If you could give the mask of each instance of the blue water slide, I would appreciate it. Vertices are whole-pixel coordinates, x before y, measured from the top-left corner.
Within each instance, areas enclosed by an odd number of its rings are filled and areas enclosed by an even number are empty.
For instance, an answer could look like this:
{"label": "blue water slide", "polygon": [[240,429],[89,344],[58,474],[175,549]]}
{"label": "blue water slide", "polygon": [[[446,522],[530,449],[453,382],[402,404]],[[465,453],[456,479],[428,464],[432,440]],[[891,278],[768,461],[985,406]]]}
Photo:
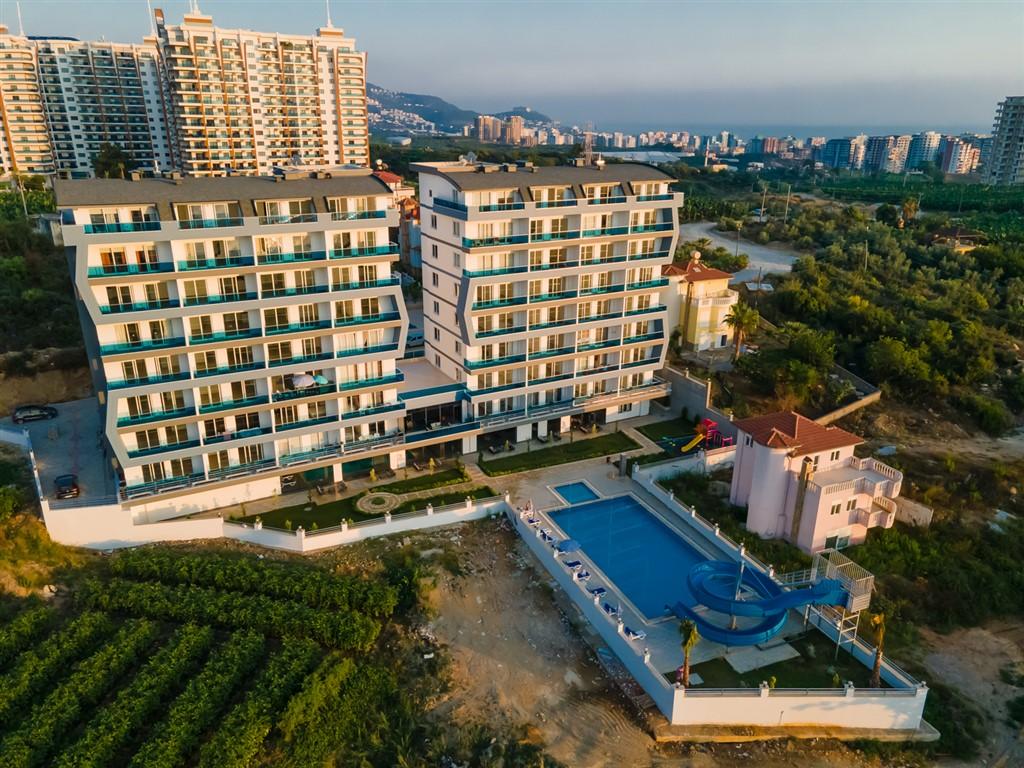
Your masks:
{"label": "blue water slide", "polygon": [[742,646],[755,645],[767,642],[781,630],[787,619],[786,611],[768,617],[754,625],[742,628],[730,629],[710,622],[703,615],[696,612],[691,608],[680,602],[674,606],[673,611],[680,619],[688,619],[694,622],[701,637],[728,646]]}

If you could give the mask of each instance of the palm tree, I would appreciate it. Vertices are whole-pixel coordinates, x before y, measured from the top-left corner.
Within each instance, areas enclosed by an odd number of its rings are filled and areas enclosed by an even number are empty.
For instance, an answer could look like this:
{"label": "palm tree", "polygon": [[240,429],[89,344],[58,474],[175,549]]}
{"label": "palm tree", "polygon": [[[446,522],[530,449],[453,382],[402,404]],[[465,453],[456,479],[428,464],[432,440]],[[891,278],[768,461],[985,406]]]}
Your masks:
{"label": "palm tree", "polygon": [[679,625],[679,630],[684,658],[683,664],[677,671],[677,682],[681,683],[684,687],[689,687],[690,677],[690,660],[691,652],[700,639],[700,636],[695,623],[691,620],[685,620]]}
{"label": "palm tree", "polygon": [[723,321],[733,329],[735,345],[733,360],[739,359],[741,347],[746,336],[754,332],[759,325],[760,317],[757,310],[743,303],[735,303]]}
{"label": "palm tree", "polygon": [[880,676],[884,649],[885,627],[885,617],[884,613],[875,614],[871,619],[871,626],[874,628],[876,637],[876,648],[873,667],[870,682],[871,688],[881,688],[881,682]]}

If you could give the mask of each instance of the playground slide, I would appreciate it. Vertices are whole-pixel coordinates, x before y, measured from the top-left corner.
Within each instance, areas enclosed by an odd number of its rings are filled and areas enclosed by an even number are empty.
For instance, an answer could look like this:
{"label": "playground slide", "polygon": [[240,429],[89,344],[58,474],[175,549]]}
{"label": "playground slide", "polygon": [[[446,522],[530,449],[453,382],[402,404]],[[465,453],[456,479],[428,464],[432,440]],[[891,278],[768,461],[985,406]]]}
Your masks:
{"label": "playground slide", "polygon": [[[839,581],[827,579],[801,589],[785,591],[770,578],[753,569],[745,569],[740,580],[740,599],[736,599],[739,572],[737,563],[710,561],[695,565],[690,571],[687,581],[692,598],[687,605],[681,602],[672,609],[677,616],[694,621],[703,637],[728,646],[752,645],[766,642],[781,630],[786,621],[788,610],[811,604],[844,605],[848,596]],[[710,621],[704,611],[699,612],[695,609],[701,605],[725,617],[759,618],[759,622],[741,627],[731,628]]]}
{"label": "playground slide", "polygon": [[683,454],[686,454],[699,444],[699,443],[705,439],[705,435],[701,434],[697,434],[687,445],[681,447],[679,451]]}

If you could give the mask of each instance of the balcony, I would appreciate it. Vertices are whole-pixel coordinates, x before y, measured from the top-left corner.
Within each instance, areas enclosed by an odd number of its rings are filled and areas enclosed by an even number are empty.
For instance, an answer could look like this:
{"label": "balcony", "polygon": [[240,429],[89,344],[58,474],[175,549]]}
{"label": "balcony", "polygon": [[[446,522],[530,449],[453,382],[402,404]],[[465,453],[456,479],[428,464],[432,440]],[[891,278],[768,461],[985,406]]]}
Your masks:
{"label": "balcony", "polygon": [[628,259],[630,261],[669,258],[669,250],[658,250],[660,251],[643,252],[639,253],[629,254]]}
{"label": "balcony", "polygon": [[590,368],[581,368],[576,371],[576,378],[580,377],[611,372],[617,370],[619,366],[616,364],[604,364],[606,365],[597,366]]}
{"label": "balcony", "polygon": [[580,234],[579,230],[572,230],[570,231],[559,231],[551,232],[531,233],[529,237],[529,242],[538,242],[561,241],[579,238]]}
{"label": "balcony", "polygon": [[527,303],[529,299],[525,296],[514,296],[512,297],[502,298],[476,302],[471,305],[471,310],[483,310],[511,306],[522,305]]}
{"label": "balcony", "polygon": [[500,275],[524,273],[528,271],[528,266],[510,266],[484,270],[463,270],[463,276],[467,278],[475,278],[496,276]]}
{"label": "balcony", "polygon": [[368,345],[361,347],[352,348],[336,351],[336,358],[342,358],[368,354],[391,352],[395,352],[399,349],[397,342],[392,343],[373,345]]}
{"label": "balcony", "polygon": [[176,262],[178,271],[193,271],[219,269],[248,266],[253,266],[255,262],[254,258],[250,256],[245,256],[238,255],[225,258],[197,259],[185,260]]}
{"label": "balcony", "polygon": [[668,278],[657,278],[649,280],[628,283],[625,290],[640,290],[658,288],[664,287],[668,285]]}
{"label": "balcony", "polygon": [[388,212],[384,210],[370,210],[368,211],[335,211],[331,213],[330,217],[332,221],[349,221],[385,218]]}
{"label": "balcony", "polygon": [[197,447],[201,444],[197,438],[176,443],[164,444],[141,449],[131,450],[127,452],[128,458],[136,458]]}
{"label": "balcony", "polygon": [[243,218],[239,217],[221,217],[210,219],[188,219],[178,220],[179,228],[187,230],[227,227],[238,227],[243,226],[244,222]]}
{"label": "balcony", "polygon": [[258,328],[250,328],[231,331],[214,332],[206,334],[198,334],[189,337],[189,345],[197,345],[225,341],[231,341],[250,338],[255,338],[262,335],[262,329]]}
{"label": "balcony", "polygon": [[659,356],[652,356],[628,362],[621,363],[621,368],[624,369],[654,364],[659,364],[660,360]]}
{"label": "balcony", "polygon": [[579,266],[580,262],[573,260],[572,261],[566,260],[567,261],[530,264],[529,272],[554,270],[568,268],[574,268]]}
{"label": "balcony", "polygon": [[325,416],[307,419],[276,425],[275,430],[277,432],[287,431],[307,427],[331,423],[337,423],[338,419],[337,415],[327,415]]}
{"label": "balcony", "polygon": [[156,220],[147,220],[143,221],[123,222],[90,223],[84,225],[84,234],[100,234],[123,233],[150,231],[157,231],[161,229],[160,221]]}
{"label": "balcony", "polygon": [[536,294],[529,296],[529,302],[530,304],[569,299],[577,297],[577,290],[566,290],[560,292]]}
{"label": "balcony", "polygon": [[574,378],[574,373],[570,372],[566,373],[554,374],[543,378],[533,379],[528,382],[530,386],[547,384]]}
{"label": "balcony", "polygon": [[563,199],[547,200],[540,200],[535,203],[537,209],[542,209],[553,208],[572,207],[577,206],[579,201],[575,198],[561,198]]}
{"label": "balcony", "polygon": [[318,321],[290,323],[283,325],[265,327],[265,333],[267,336],[278,335],[289,333],[310,331],[329,328],[331,327],[331,320],[316,320]]}
{"label": "balcony", "polygon": [[338,390],[343,392],[368,387],[379,387],[402,382],[405,378],[403,373],[399,371],[396,373],[374,378],[359,379],[341,382],[338,385]]}
{"label": "balcony", "polygon": [[656,223],[634,225],[629,228],[630,233],[643,233],[669,231],[673,229],[675,226],[674,222],[654,222]]}
{"label": "balcony", "polygon": [[577,345],[577,352],[584,352],[608,348],[620,345],[620,339],[615,338]]}
{"label": "balcony", "polygon": [[637,202],[671,201],[674,199],[674,194],[670,192],[668,193],[663,193],[651,195],[638,195],[636,198]]}
{"label": "balcony", "polygon": [[331,290],[338,290],[327,285],[311,285],[307,286],[286,288],[270,289],[261,291],[261,298],[275,298],[308,295],[326,293]]}
{"label": "balcony", "polygon": [[623,226],[619,226],[617,227],[607,227],[583,230],[582,233],[582,237],[586,238],[591,237],[598,237],[629,234],[629,227]]}
{"label": "balcony", "polygon": [[124,486],[121,490],[121,497],[128,499],[151,495],[163,490],[173,490],[180,488],[190,487],[205,480],[204,472],[198,472],[190,475],[171,477],[149,482]]}
{"label": "balcony", "polygon": [[628,336],[622,339],[622,344],[628,344],[641,343],[651,341],[656,341],[664,340],[665,336],[662,332],[652,332],[647,334]]}
{"label": "balcony", "polygon": [[297,263],[303,263],[313,261],[325,260],[327,256],[326,251],[307,251],[305,252],[289,252],[257,254],[256,259],[259,265]]}
{"label": "balcony", "polygon": [[334,322],[335,327],[347,327],[399,320],[401,316],[398,311],[390,311],[375,314],[336,318]]}
{"label": "balcony", "polygon": [[126,427],[166,420],[190,417],[195,415],[195,409],[191,407],[184,407],[171,410],[154,411],[118,417],[117,422],[117,427]]}
{"label": "balcony", "polygon": [[525,209],[525,203],[518,201],[503,202],[477,205],[476,210],[480,212],[494,212],[514,210],[521,210]]}
{"label": "balcony", "polygon": [[307,387],[299,389],[281,391],[273,393],[272,398],[274,402],[280,402],[309,397],[326,395],[335,393],[338,389],[334,383],[320,385]]}
{"label": "balcony", "polygon": [[405,409],[405,404],[400,401],[395,403],[388,403],[360,409],[359,410],[346,412],[341,414],[341,419],[346,420],[392,412]]}
{"label": "balcony", "polygon": [[110,305],[100,305],[99,309],[102,314],[115,314],[162,309],[175,308],[179,308],[179,303],[178,299],[158,299],[160,300],[132,302]]}
{"label": "balcony", "polygon": [[214,376],[224,374],[230,374],[248,371],[264,369],[265,365],[262,361],[253,361],[255,362],[232,366],[220,366],[194,372],[197,378]]}
{"label": "balcony", "polygon": [[240,408],[245,408],[267,404],[269,401],[267,395],[258,395],[250,397],[231,400],[225,400],[214,403],[208,403],[199,406],[199,413],[204,414]]}
{"label": "balcony", "polygon": [[497,336],[514,334],[518,333],[522,333],[526,331],[526,326],[511,326],[483,331],[477,331],[476,334],[477,338],[488,338]]}
{"label": "balcony", "polygon": [[272,431],[271,427],[262,427],[250,428],[234,432],[228,432],[211,435],[204,438],[204,445],[208,445],[249,438],[271,433]]}
{"label": "balcony", "polygon": [[107,345],[101,345],[100,350],[101,354],[118,354],[129,353],[146,350],[163,349],[174,347],[183,346],[185,342],[184,337],[169,337],[162,339],[153,339]]}
{"label": "balcony", "polygon": [[520,244],[526,243],[530,241],[527,235],[515,235],[510,234],[481,238],[476,238],[462,237],[463,248],[469,249],[472,248],[489,247]]}
{"label": "balcony", "polygon": [[399,247],[397,243],[388,243],[387,245],[379,246],[373,246],[338,249],[332,249],[330,252],[330,259],[340,259],[390,255],[398,255],[399,251]]}
{"label": "balcony", "polygon": [[280,459],[281,466],[290,466],[332,457],[362,453],[375,449],[400,444],[404,441],[404,437],[400,432],[389,435],[373,436],[356,441],[347,442],[343,444],[331,444],[305,451],[282,455]]}
{"label": "balcony", "polygon": [[575,324],[578,321],[574,318],[565,318],[559,320],[551,321],[543,323],[535,324],[529,326],[529,330],[532,331],[566,326]]}
{"label": "balcony", "polygon": [[147,262],[149,263],[125,264],[112,264],[92,267],[88,267],[87,273],[88,277],[113,277],[126,275],[166,273],[174,271],[174,264],[170,262]]}
{"label": "balcony", "polygon": [[317,214],[313,212],[295,214],[284,214],[264,215],[258,217],[258,224],[263,225],[293,224],[300,223],[309,223],[317,221]]}
{"label": "balcony", "polygon": [[585,296],[606,294],[624,291],[624,286],[620,284],[610,284],[608,285],[593,286],[588,288],[581,288],[579,292],[580,297]]}
{"label": "balcony", "polygon": [[332,283],[331,287],[331,291],[361,290],[364,289],[396,286],[400,285],[400,278],[396,275],[374,280],[342,282]]}
{"label": "balcony", "polygon": [[406,432],[404,441],[408,444],[448,436],[478,429],[481,423],[474,420],[415,432]]}
{"label": "balcony", "polygon": [[588,205],[623,204],[627,202],[626,196],[620,196],[597,197],[593,198],[587,198]]}
{"label": "balcony", "polygon": [[528,354],[528,358],[530,361],[575,353],[573,346],[569,345],[556,348],[535,351]]}
{"label": "balcony", "polygon": [[449,200],[435,196],[432,201],[433,206],[438,208],[450,210],[463,213],[467,213],[469,209],[466,205],[453,200]]}
{"label": "balcony", "polygon": [[118,389],[164,383],[185,380],[190,378],[189,371],[179,371],[179,372],[140,377],[128,379],[114,379],[108,380],[107,385],[108,389]]}
{"label": "balcony", "polygon": [[469,395],[475,397],[495,394],[525,387],[526,383],[522,381],[515,382],[478,389],[471,389],[467,390]]}
{"label": "balcony", "polygon": [[464,362],[465,367],[470,370],[476,370],[524,362],[526,361],[526,354],[517,354],[498,358],[492,358],[484,360],[473,360],[465,359]]}
{"label": "balcony", "polygon": [[631,316],[654,313],[664,311],[667,309],[666,305],[658,304],[643,308],[639,308],[625,311],[624,316]]}
{"label": "balcony", "polygon": [[260,297],[256,291],[249,292],[215,295],[209,295],[186,297],[185,302],[185,307],[222,304],[235,302],[256,300]]}
{"label": "balcony", "polygon": [[241,464],[230,465],[209,470],[209,480],[213,481],[226,479],[238,476],[253,474],[265,469],[271,468],[275,466],[275,460],[271,458],[258,461]]}
{"label": "balcony", "polygon": [[280,367],[290,365],[322,361],[332,359],[334,354],[329,351],[324,351],[314,354],[300,355],[268,361],[270,367]]}

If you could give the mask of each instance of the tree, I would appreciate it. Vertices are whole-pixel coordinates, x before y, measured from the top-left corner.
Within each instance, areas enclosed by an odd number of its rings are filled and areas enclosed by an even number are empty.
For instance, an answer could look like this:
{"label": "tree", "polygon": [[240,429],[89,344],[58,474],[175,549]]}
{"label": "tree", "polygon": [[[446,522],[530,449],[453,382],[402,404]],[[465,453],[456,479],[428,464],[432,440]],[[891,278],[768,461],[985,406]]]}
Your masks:
{"label": "tree", "polygon": [[894,206],[886,203],[881,205],[876,209],[875,214],[876,220],[892,227],[897,226],[900,214],[900,211]]}
{"label": "tree", "polygon": [[873,667],[870,682],[872,688],[881,688],[881,668],[884,649],[885,627],[885,613],[878,613],[871,617],[871,626],[874,628],[876,637],[876,648]]}
{"label": "tree", "polygon": [[915,218],[919,208],[919,199],[915,196],[907,196],[902,203],[902,211],[904,222],[909,225]]}
{"label": "tree", "polygon": [[9,519],[22,507],[24,500],[20,489],[13,485],[0,487],[0,521],[5,521]]}
{"label": "tree", "polygon": [[119,146],[106,142],[101,144],[98,152],[93,158],[93,171],[98,178],[125,178],[134,165],[129,155]]}
{"label": "tree", "polygon": [[677,682],[688,688],[690,683],[690,658],[692,650],[700,640],[700,636],[695,623],[691,620],[684,620],[679,627],[679,631],[684,659],[683,664],[677,671]]}
{"label": "tree", "polygon": [[734,351],[734,360],[739,359],[742,344],[746,336],[752,333],[757,329],[760,319],[759,313],[754,308],[742,303],[737,303],[732,306],[724,321],[727,325],[733,329],[735,346]]}

